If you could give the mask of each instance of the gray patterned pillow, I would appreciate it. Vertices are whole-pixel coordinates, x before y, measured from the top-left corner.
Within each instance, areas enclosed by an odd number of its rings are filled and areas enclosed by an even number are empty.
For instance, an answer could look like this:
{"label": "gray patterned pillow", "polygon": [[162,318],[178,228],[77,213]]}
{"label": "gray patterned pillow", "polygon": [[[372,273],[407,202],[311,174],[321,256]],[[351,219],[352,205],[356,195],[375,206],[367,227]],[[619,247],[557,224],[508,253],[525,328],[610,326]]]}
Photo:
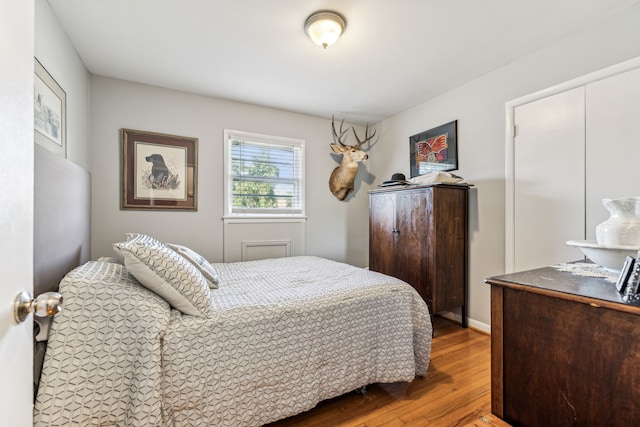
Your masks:
{"label": "gray patterned pillow", "polygon": [[118,264],[123,264],[123,260],[119,258],[115,257],[101,256],[103,257],[100,257],[95,261],[100,262],[106,262]]}
{"label": "gray patterned pillow", "polygon": [[211,293],[206,279],[194,265],[186,259],[154,238],[139,233],[128,233],[126,242],[117,243],[113,245],[115,251],[124,257],[124,263],[127,269],[141,284],[162,297],[174,307],[183,313],[200,317],[211,317],[213,313],[213,308],[211,304]]}
{"label": "gray patterned pillow", "polygon": [[209,287],[213,289],[218,289],[218,276],[217,272],[209,262],[201,255],[189,248],[181,245],[167,243],[166,245],[177,252],[193,264],[205,277],[209,283]]}

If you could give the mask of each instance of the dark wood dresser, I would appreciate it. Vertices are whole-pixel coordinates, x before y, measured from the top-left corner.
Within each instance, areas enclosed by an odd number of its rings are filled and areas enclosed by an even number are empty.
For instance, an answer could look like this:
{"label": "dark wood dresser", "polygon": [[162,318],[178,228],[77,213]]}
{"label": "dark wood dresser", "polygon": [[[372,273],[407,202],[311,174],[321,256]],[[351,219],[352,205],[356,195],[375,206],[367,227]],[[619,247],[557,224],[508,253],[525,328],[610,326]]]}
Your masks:
{"label": "dark wood dresser", "polygon": [[492,363],[491,376],[492,398],[492,413],[515,426],[626,426],[640,425],[640,302],[625,303],[613,284],[601,278],[585,277],[547,267],[539,269],[487,278],[485,282],[491,285],[491,321]]}
{"label": "dark wood dresser", "polygon": [[425,186],[405,186],[380,188],[369,192],[370,202],[369,269],[396,277],[411,284],[427,303],[432,314],[461,307],[462,325],[467,327],[466,296],[467,283],[468,221],[468,185],[452,184],[437,184]]}

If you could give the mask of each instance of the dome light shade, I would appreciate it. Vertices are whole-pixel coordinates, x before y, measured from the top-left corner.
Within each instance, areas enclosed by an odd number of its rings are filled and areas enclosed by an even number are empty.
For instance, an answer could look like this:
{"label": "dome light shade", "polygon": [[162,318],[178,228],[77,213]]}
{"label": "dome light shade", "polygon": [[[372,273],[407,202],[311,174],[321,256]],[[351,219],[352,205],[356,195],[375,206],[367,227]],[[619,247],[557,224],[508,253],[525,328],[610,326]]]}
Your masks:
{"label": "dome light shade", "polygon": [[307,18],[305,25],[305,31],[312,41],[325,49],[329,46],[335,43],[344,31],[346,26],[345,20],[341,16],[334,12],[316,12]]}

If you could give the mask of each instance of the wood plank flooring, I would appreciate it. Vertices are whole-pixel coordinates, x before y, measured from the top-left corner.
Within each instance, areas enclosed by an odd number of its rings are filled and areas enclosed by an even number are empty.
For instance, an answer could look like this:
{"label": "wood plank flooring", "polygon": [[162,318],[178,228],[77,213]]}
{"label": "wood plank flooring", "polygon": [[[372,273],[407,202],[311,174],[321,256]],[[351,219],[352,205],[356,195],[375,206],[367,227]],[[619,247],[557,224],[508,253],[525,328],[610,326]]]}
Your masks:
{"label": "wood plank flooring", "polygon": [[310,411],[267,425],[271,427],[376,427],[417,426],[449,427],[464,426],[477,420],[481,415],[490,413],[490,339],[488,335],[469,328],[465,329],[458,324],[437,316],[434,319],[434,334],[430,366],[427,375],[410,383],[376,384],[367,386],[366,395],[360,395],[353,392],[322,402]]}

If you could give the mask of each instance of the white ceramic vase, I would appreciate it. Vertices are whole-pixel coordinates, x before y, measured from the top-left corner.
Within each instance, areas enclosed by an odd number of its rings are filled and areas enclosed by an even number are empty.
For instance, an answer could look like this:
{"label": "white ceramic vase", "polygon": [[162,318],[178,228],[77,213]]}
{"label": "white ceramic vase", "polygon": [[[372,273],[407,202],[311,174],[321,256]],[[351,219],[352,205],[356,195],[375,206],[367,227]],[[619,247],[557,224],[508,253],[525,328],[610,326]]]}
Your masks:
{"label": "white ceramic vase", "polygon": [[610,218],[596,226],[596,240],[598,244],[603,245],[630,246],[640,246],[640,197],[625,197],[627,198],[609,199],[602,199],[603,204],[610,214]]}

